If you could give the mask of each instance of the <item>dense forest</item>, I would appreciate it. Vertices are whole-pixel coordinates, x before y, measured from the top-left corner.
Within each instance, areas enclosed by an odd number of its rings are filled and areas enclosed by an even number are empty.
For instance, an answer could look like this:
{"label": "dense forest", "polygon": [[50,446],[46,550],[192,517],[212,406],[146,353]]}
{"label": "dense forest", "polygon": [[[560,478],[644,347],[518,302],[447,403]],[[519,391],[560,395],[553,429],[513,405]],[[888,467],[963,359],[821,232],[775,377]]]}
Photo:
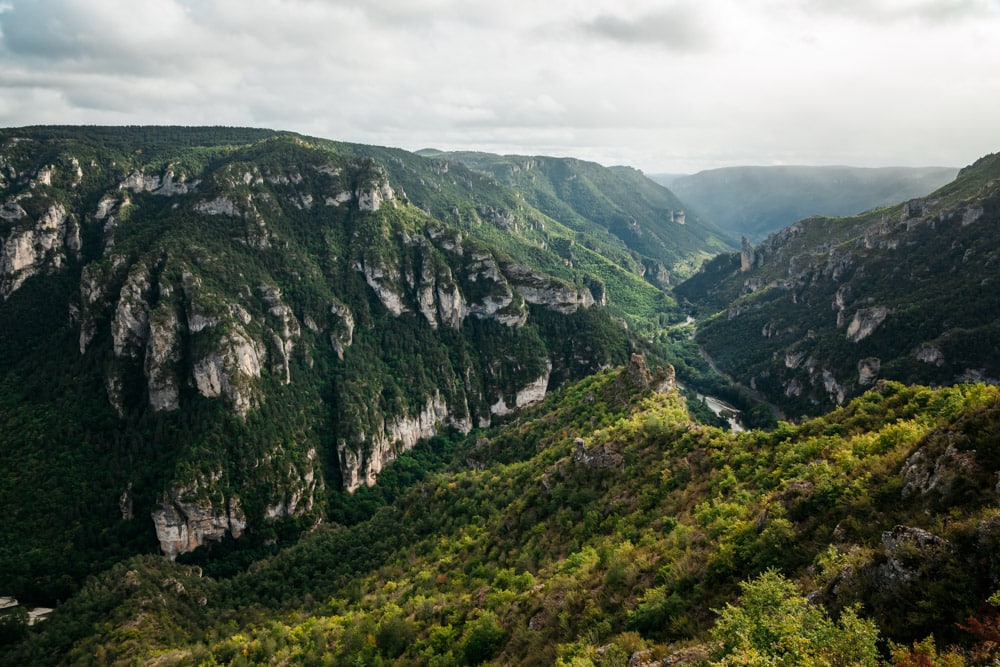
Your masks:
{"label": "dense forest", "polygon": [[820,414],[871,387],[880,378],[933,385],[973,381],[996,382],[1000,375],[1000,299],[995,285],[1000,207],[1000,158],[991,154],[962,170],[954,181],[925,197],[845,218],[814,217],[797,222],[755,246],[746,243],[740,254],[723,254],[706,263],[700,271],[673,291],[698,316],[697,342],[723,372],[781,408],[788,418]]}
{"label": "dense forest", "polygon": [[[934,196],[846,220],[804,220],[761,245],[700,262],[732,247],[718,230],[637,171],[557,158],[403,151],[245,128],[39,127],[0,131],[0,539],[0,597],[18,599],[0,613],[0,665],[92,664],[525,665],[988,665],[1000,660],[1000,513],[1000,392],[995,385],[997,299],[990,283],[998,183],[995,156],[983,159]],[[55,607],[49,618],[33,623],[29,608]]]}
{"label": "dense forest", "polygon": [[822,418],[737,435],[692,421],[668,374],[651,374],[638,356],[624,369],[597,374],[560,391],[510,424],[467,439],[429,441],[404,457],[377,486],[348,499],[343,520],[322,525],[294,545],[237,568],[223,558],[185,565],[150,556],[131,558],[88,580],[76,595],[4,652],[4,663],[161,664],[529,664],[604,665],[701,663],[724,664],[993,664],[999,615],[993,604],[1000,580],[995,561],[998,533],[995,484],[1000,426],[1000,394],[994,386],[970,385],[937,390],[887,383]]}

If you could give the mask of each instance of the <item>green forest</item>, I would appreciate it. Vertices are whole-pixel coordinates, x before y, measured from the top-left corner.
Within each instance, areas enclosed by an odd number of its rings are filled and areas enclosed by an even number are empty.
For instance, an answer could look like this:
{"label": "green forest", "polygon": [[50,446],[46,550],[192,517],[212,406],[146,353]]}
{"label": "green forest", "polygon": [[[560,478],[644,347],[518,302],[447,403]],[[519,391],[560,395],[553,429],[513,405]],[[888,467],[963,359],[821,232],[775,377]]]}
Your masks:
{"label": "green forest", "polygon": [[[0,559],[0,598],[18,601],[0,612],[0,665],[530,665],[648,667],[655,665],[992,665],[1000,661],[1000,516],[1000,392],[996,385],[995,223],[1000,179],[995,155],[983,159],[935,196],[847,219],[810,219],[734,256],[732,240],[638,171],[561,158],[404,151],[247,128],[51,127],[0,130]],[[705,394],[738,412],[740,430],[712,411]],[[44,621],[29,616],[38,607],[54,608]]]}
{"label": "green forest", "polygon": [[625,665],[636,656],[650,665],[669,656],[695,664],[986,665],[999,657],[996,552],[1000,535],[994,488],[1000,438],[1000,390],[972,384],[937,390],[888,382],[825,417],[737,435],[690,420],[684,400],[635,358],[628,367],[589,377],[554,394],[509,425],[467,438],[431,440],[402,458],[380,485],[344,499],[343,520],[324,523],[294,544],[235,569],[221,562],[171,563],[155,556],[133,557],[86,581],[79,592],[3,652],[3,664],[393,664],[457,665],[496,664]]}

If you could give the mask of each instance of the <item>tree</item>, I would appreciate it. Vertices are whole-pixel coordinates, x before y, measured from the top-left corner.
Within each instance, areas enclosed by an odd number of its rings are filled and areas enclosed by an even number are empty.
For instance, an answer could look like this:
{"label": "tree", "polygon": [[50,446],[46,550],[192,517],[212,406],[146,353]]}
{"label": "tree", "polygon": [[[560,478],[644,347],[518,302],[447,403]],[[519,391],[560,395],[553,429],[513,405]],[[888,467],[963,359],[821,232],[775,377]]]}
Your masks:
{"label": "tree", "polygon": [[506,639],[506,631],[492,612],[486,612],[469,625],[463,645],[463,654],[467,665],[478,665],[493,658]]}
{"label": "tree", "polygon": [[832,620],[823,607],[810,603],[798,591],[796,585],[774,570],[768,570],[755,579],[741,583],[742,595],[738,605],[727,604],[720,616],[712,636],[721,643],[712,665],[724,666],[737,665],[769,666],[798,665],[820,665],[834,667],[878,664],[876,645],[878,631],[874,621],[858,618],[855,608],[845,609],[838,621]]}

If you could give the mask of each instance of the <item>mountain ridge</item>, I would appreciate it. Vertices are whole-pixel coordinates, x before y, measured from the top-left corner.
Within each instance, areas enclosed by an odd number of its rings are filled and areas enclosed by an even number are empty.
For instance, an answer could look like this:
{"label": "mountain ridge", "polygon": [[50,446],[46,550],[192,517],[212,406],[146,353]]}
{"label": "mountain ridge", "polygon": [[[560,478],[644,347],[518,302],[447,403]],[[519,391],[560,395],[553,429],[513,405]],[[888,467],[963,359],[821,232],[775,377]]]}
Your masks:
{"label": "mountain ridge", "polygon": [[959,170],[951,167],[885,167],[867,168],[838,165],[818,166],[788,166],[747,166],[718,168],[693,174],[663,179],[680,198],[728,233],[748,237],[751,242],[759,242],[767,235],[802,219],[813,216],[847,216],[928,194],[954,179]]}
{"label": "mountain ridge", "polygon": [[[66,573],[84,573],[105,559],[156,547],[171,557],[232,537],[260,544],[310,527],[342,493],[373,484],[386,465],[419,440],[451,429],[460,433],[487,426],[542,398],[550,389],[626,359],[631,351],[649,347],[638,335],[682,315],[664,290],[643,278],[644,268],[620,241],[582,244],[570,228],[526,203],[517,192],[472,169],[390,148],[362,146],[266,130],[168,127],[57,127],[0,130],[0,319],[0,372],[8,392],[0,410],[4,428],[2,505],[42,528],[28,540],[15,523],[5,523],[5,547],[0,550],[7,590],[31,597],[61,597],[74,587]],[[45,559],[26,558],[19,545],[26,539]],[[49,488],[49,502],[35,503],[35,488]],[[38,423],[61,422],[50,439]],[[79,406],[60,415],[56,405],[70,401]],[[105,468],[101,480],[88,478],[94,466]],[[76,545],[77,559],[60,547],[68,541]]]}
{"label": "mountain ridge", "polygon": [[706,264],[701,272],[674,291],[700,309],[707,320],[699,325],[698,340],[723,370],[768,395],[769,399],[791,410],[791,415],[812,414],[861,391],[878,377],[934,384],[998,378],[995,314],[1000,306],[990,287],[995,254],[999,164],[996,155],[988,155],[963,170],[956,180],[923,198],[845,218],[807,218],[773,234],[756,246],[745,241],[741,254],[723,255]]}

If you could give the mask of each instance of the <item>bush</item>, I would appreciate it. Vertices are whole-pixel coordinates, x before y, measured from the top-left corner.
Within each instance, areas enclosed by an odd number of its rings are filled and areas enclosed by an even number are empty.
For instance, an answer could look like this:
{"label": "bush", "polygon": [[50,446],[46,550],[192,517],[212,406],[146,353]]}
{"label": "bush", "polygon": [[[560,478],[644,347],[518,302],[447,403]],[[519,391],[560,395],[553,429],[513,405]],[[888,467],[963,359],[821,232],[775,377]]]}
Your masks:
{"label": "bush", "polygon": [[845,609],[837,623],[830,618],[823,607],[811,604],[798,593],[796,585],[774,570],[768,570],[754,580],[741,582],[742,595],[738,606],[729,604],[722,610],[712,636],[721,643],[712,665],[828,665],[833,666],[878,665],[878,656],[876,645],[878,632],[874,621],[858,618],[854,608]]}
{"label": "bush", "polygon": [[506,631],[492,612],[486,612],[473,622],[470,625],[463,643],[462,652],[466,665],[478,665],[493,658],[505,641],[507,635]]}

